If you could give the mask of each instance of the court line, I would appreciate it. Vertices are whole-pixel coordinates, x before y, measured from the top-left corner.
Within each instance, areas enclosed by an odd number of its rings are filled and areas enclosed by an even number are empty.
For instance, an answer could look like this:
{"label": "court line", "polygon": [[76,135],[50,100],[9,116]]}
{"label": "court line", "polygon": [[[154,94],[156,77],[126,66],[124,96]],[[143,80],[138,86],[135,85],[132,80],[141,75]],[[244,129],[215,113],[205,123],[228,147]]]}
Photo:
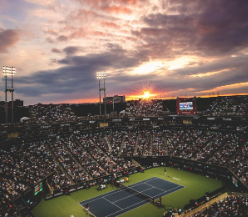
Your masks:
{"label": "court line", "polygon": [[[92,212],[88,211],[88,212],[94,216],[95,217],[96,217]],[[78,204],[79,205],[81,206],[79,207],[83,207],[85,209],[80,203],[79,201]]]}
{"label": "court line", "polygon": [[[114,201],[113,203],[117,202],[121,200],[123,200],[129,197],[131,197],[140,193],[134,193],[136,194],[131,194],[131,195],[121,199]],[[150,189],[145,189],[148,190],[153,188],[148,188]],[[139,191],[141,192],[145,191],[144,189],[143,191]],[[148,196],[149,196],[149,195],[148,194]]]}
{"label": "court line", "polygon": [[185,187],[185,186],[172,182],[165,179],[160,178],[155,176],[155,178],[160,179],[164,181],[165,181],[175,184],[179,185],[183,187]]}
{"label": "court line", "polygon": [[[167,192],[177,188],[181,186],[182,188],[181,189],[185,188],[185,186],[180,185],[176,183],[171,182],[161,178],[154,176],[156,177],[154,177],[147,179],[141,181],[131,185],[128,185],[132,187],[143,183],[154,187],[150,188],[149,189],[156,188],[158,187],[156,187],[147,183],[147,182],[152,180],[153,179],[158,179],[163,181],[166,182],[166,181],[177,185],[177,187],[170,189],[166,191],[159,188],[162,192],[162,193],[157,194],[152,197],[155,197],[159,195],[165,196],[170,194],[180,189],[178,189],[169,193],[169,194],[164,194]],[[107,200],[108,201],[113,204],[112,202],[106,199],[105,197],[113,194],[118,193],[126,189],[117,189],[119,190],[114,190],[114,192],[111,191],[111,192],[106,193],[106,196],[102,197],[101,196],[101,195],[94,197],[97,199],[89,201],[87,203],[89,203],[98,199],[102,199],[102,198]],[[105,217],[107,217],[119,212],[120,212],[123,210],[125,210],[140,203],[147,201],[148,200],[143,200],[139,202],[127,207],[123,209],[116,205],[117,207],[121,209],[121,210],[118,211],[110,214]],[[147,202],[135,208],[134,209],[135,209],[144,205],[150,202]],[[132,209],[120,214],[121,215],[132,210],[134,210]],[[134,194],[131,195],[127,197],[130,197],[136,195]],[[144,189],[146,190],[140,191],[142,192],[148,190],[148,189]],[[81,202],[77,203],[81,206],[84,206],[79,203]],[[121,200],[128,198],[126,197],[122,199]],[[118,201],[120,200],[118,200],[114,202],[114,203]],[[83,204],[87,204],[85,203],[87,202],[83,203]],[[96,198],[96,197],[100,197],[98,198]],[[96,217],[95,214],[94,216]]]}
{"label": "court line", "polygon": [[[82,202],[85,202],[82,204],[84,204],[89,203],[96,200],[97,197],[99,197],[98,199],[102,198],[102,195],[97,195],[99,196],[96,196],[90,199],[79,202],[79,204]],[[110,192],[107,192],[105,196],[104,197],[115,194],[116,193],[123,191],[125,189],[116,189],[118,190],[114,190]],[[145,182],[145,180],[153,179],[157,177],[151,177],[153,178],[146,179],[136,183],[132,185],[127,185],[130,186],[134,186],[141,183],[141,182]],[[95,200],[90,200],[93,199]],[[83,201],[88,201],[86,202]]]}
{"label": "court line", "polygon": [[[133,206],[142,202],[148,201],[146,200],[142,200],[141,202],[133,204],[134,205],[129,206],[122,210],[125,210]],[[115,214],[116,213],[121,212],[119,211],[112,213],[106,216],[107,217]],[[162,195],[164,196],[168,195],[176,191],[178,190],[176,190],[168,194],[166,194]],[[144,204],[151,203],[149,201],[147,202],[140,206],[146,205]],[[161,193],[155,195],[152,197],[155,197],[159,195],[161,195]],[[128,212],[132,210],[135,210],[133,209],[126,211]],[[125,214],[123,213],[127,213],[125,212],[120,214],[120,215]],[[135,209],[139,207],[141,206],[136,207]],[[181,186],[177,186],[177,188],[179,187]],[[170,191],[169,189],[168,191]],[[165,193],[165,191],[163,192]]]}
{"label": "court line", "polygon": [[[119,215],[118,216],[122,215],[126,213],[136,209],[149,203],[148,201],[147,203],[146,203],[135,208],[127,211],[123,213],[122,213]],[[176,190],[172,192],[168,194],[162,195],[163,196],[161,197],[166,196],[170,194],[175,192],[176,191],[178,190]],[[183,186],[182,190],[184,188],[186,187]],[[180,190],[181,190],[181,189],[177,189]],[[155,194],[155,196],[156,196],[156,195]],[[114,214],[114,213],[113,212],[113,214]]]}
{"label": "court line", "polygon": [[[178,186],[174,188],[166,191],[164,191],[164,193],[177,188],[181,186]],[[160,195],[162,194],[160,193],[161,194],[157,194],[154,196],[153,197]],[[168,194],[163,195],[166,196]],[[173,192],[174,192],[174,191],[173,190]]]}
{"label": "court line", "polygon": [[[169,190],[162,189],[157,187],[153,185],[146,183],[148,185],[153,186],[153,187],[165,192],[169,191],[170,190],[171,190],[170,188]],[[174,189],[180,186],[179,184],[177,187],[173,188],[172,189]],[[147,188],[147,190],[148,190],[148,189]]]}
{"label": "court line", "polygon": [[[153,186],[153,187],[166,192],[166,190],[162,189],[150,184],[146,183],[148,185]],[[147,188],[147,190],[148,190],[148,189]]]}
{"label": "court line", "polygon": [[124,210],[122,208],[115,204],[110,201],[104,197],[102,198],[104,199],[112,204],[116,206],[122,210]]}
{"label": "court line", "polygon": [[[127,207],[124,209],[123,210],[127,209],[133,206],[142,202],[146,201],[148,200],[143,200],[139,202]],[[106,216],[107,217],[116,213],[121,212],[119,211],[112,213]],[[122,212],[121,214],[123,214]],[[148,202],[147,201],[147,203],[148,203]],[[143,203],[143,205],[144,205],[144,204]],[[129,211],[130,211],[130,210],[129,209]]]}

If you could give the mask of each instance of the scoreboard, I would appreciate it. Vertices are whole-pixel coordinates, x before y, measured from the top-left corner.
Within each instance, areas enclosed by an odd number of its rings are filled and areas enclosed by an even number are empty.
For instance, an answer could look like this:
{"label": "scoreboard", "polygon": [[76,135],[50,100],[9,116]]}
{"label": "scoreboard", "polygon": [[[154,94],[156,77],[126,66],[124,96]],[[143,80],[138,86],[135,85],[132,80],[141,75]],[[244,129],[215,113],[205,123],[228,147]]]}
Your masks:
{"label": "scoreboard", "polygon": [[35,185],[34,190],[34,195],[36,196],[39,192],[43,191],[43,182],[38,183],[40,184]]}
{"label": "scoreboard", "polygon": [[196,102],[195,98],[181,98],[177,97],[176,99],[177,113],[179,115],[195,115],[197,113],[196,108]]}

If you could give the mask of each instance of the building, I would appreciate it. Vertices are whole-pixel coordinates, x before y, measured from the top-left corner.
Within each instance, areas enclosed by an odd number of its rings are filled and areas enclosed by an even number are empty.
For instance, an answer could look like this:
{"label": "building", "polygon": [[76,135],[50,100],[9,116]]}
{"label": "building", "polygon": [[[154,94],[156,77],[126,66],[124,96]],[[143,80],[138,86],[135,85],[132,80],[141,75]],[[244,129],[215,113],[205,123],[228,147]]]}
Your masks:
{"label": "building", "polygon": [[[14,107],[22,107],[23,105],[23,100],[17,99],[14,101]],[[5,107],[5,101],[0,101],[0,105],[1,107]],[[8,104],[8,108],[11,108],[12,106],[12,101],[9,101]]]}
{"label": "building", "polygon": [[103,103],[106,103],[104,102],[109,103],[113,103],[114,100],[114,103],[125,103],[125,95],[121,96],[116,95],[112,97],[109,97],[103,98]]}

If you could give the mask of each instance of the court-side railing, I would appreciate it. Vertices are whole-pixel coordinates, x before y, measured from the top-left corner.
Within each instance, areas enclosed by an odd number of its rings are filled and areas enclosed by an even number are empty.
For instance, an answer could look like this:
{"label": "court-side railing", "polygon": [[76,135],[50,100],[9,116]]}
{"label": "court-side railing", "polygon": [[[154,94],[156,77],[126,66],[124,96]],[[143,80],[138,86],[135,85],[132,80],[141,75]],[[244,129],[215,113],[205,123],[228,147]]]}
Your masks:
{"label": "court-side railing", "polygon": [[55,190],[49,185],[48,180],[49,179],[46,179],[46,183],[49,189],[50,194],[53,194],[53,190]]}
{"label": "court-side railing", "polygon": [[[89,181],[82,182],[72,185],[68,186],[65,188],[64,188],[53,190],[53,194],[50,194],[45,197],[45,200],[47,200],[60,196],[67,194],[83,189],[89,189],[89,188],[97,185],[97,180],[102,179],[108,179],[108,181],[112,181],[109,179],[110,175],[106,175],[108,176],[102,176],[100,179],[99,177]],[[137,168],[129,169],[128,172],[129,175],[134,174],[140,171],[140,167],[135,167]],[[126,176],[126,175],[125,171],[118,173],[116,178],[120,178]]]}
{"label": "court-side railing", "polygon": [[[181,214],[180,216],[182,217],[190,217],[197,213],[202,212],[206,209],[208,209],[211,205],[215,203],[219,203],[222,200],[226,199],[228,196],[227,192],[223,194],[222,194],[219,196],[213,199],[206,203],[205,203],[197,208],[196,208],[189,212]],[[177,213],[174,215],[175,217],[179,216]]]}
{"label": "court-side railing", "polygon": [[138,162],[133,159],[132,158],[132,162],[136,167],[140,167],[141,166]]}

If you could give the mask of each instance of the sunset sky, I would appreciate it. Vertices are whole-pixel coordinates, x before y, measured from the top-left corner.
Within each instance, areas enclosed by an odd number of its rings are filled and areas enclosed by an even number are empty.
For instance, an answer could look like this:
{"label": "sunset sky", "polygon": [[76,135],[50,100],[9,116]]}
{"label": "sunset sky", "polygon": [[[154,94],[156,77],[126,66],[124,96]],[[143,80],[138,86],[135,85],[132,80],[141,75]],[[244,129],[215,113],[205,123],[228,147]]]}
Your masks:
{"label": "sunset sky", "polygon": [[[120,95],[125,95],[130,98],[140,95],[147,91],[160,97],[166,98],[180,96],[201,96],[218,95],[243,94],[248,92],[248,0],[242,0],[110,0],[0,0],[0,65],[5,66],[14,66],[18,69],[14,80],[15,90],[15,98],[24,100],[25,105],[39,103],[57,103],[61,102],[76,103],[98,101],[98,81],[96,77],[96,72],[105,71],[107,75],[106,84],[107,96]],[[4,101],[4,79],[2,75],[0,82],[0,101]]]}

